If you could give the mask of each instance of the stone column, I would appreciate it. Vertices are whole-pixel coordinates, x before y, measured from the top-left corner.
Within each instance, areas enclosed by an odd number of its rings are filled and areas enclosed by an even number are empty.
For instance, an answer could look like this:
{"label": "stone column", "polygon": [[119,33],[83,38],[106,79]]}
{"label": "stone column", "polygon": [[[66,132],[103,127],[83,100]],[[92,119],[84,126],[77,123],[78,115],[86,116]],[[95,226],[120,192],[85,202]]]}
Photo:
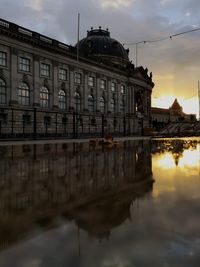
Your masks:
{"label": "stone column", "polygon": [[107,111],[110,111],[110,101],[112,96],[111,95],[111,80],[109,79],[107,79]]}
{"label": "stone column", "polygon": [[11,76],[10,79],[10,105],[13,105],[18,104],[18,81],[17,76],[18,64],[17,66],[18,58],[18,50],[15,48],[11,48],[10,61]]}
{"label": "stone column", "polygon": [[101,76],[97,75],[96,80],[96,110],[99,111],[100,111],[100,96],[101,98],[100,91],[100,77]]}
{"label": "stone column", "polygon": [[75,108],[74,93],[75,93],[74,82],[74,69],[71,65],[69,68],[69,98],[68,103],[69,109],[72,108],[76,109]]}
{"label": "stone column", "polygon": [[40,67],[39,56],[35,55],[33,57],[33,106],[37,107],[40,106],[40,86],[41,88],[40,79]]}
{"label": "stone column", "polygon": [[84,71],[83,76],[83,85],[82,96],[83,100],[82,103],[83,103],[82,108],[83,112],[86,108],[88,111],[88,96],[90,93],[90,91],[88,89],[88,72],[86,71]]}
{"label": "stone column", "polygon": [[58,93],[60,89],[59,87],[58,89],[58,64],[55,60],[52,65],[52,73],[53,83],[52,94],[53,98],[52,101],[52,105],[53,109],[58,109]]}

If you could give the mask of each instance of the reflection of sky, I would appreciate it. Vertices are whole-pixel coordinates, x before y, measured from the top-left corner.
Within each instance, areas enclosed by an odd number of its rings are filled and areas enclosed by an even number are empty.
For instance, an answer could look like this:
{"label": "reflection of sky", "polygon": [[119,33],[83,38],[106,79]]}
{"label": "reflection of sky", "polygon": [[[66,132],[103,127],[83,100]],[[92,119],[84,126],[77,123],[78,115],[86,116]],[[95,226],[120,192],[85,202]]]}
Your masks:
{"label": "reflection of sky", "polygon": [[59,228],[47,231],[37,236],[22,242],[1,252],[0,257],[0,266],[7,267],[62,267],[66,266],[73,267],[136,267],[156,266],[171,267],[200,267],[200,194],[199,159],[199,149],[195,150],[184,150],[179,159],[178,166],[174,162],[173,155],[168,153],[158,154],[153,155],[152,162],[153,175],[155,180],[153,193],[133,203],[131,210],[131,220],[126,220],[123,225],[113,229],[109,240],[102,240],[90,239],[85,231],[80,229],[79,234],[76,226],[72,223],[67,223],[63,221]]}

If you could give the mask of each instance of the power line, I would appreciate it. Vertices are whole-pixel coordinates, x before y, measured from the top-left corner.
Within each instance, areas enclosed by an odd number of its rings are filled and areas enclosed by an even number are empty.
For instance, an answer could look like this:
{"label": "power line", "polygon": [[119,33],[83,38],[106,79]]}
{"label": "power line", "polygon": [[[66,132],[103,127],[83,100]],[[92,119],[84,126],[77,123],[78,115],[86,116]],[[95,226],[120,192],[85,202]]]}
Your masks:
{"label": "power line", "polygon": [[200,26],[199,28],[192,29],[190,30],[184,31],[170,35],[159,39],[150,40],[146,40],[137,42],[124,43],[124,45],[135,45],[136,49],[136,66],[137,68],[138,54],[138,44],[154,43],[164,41],[170,39],[171,41],[173,37],[175,37],[185,34],[192,32],[198,31],[200,30]]}
{"label": "power line", "polygon": [[198,31],[200,30],[200,26],[199,28],[197,28],[181,32],[170,35],[167,36],[159,39],[150,40],[146,40],[137,42],[123,43],[126,45],[136,45],[142,43],[152,43],[157,42],[164,41],[168,39],[172,39],[172,37],[174,37],[185,34],[192,32]]}

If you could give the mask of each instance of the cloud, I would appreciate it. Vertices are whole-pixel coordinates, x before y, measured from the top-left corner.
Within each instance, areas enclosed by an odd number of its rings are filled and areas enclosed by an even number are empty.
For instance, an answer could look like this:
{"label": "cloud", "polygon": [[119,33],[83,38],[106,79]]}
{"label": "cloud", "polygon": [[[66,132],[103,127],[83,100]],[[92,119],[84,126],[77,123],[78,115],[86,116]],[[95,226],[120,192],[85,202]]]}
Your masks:
{"label": "cloud", "polygon": [[110,0],[101,0],[99,1],[101,6],[104,8],[117,8],[128,7],[135,1],[133,0],[114,0],[116,1]]}
{"label": "cloud", "polygon": [[[180,0],[164,0],[160,1],[154,0],[95,0],[60,0],[56,2],[53,0],[23,0],[19,1],[11,0],[0,0],[1,9],[0,16],[28,28],[53,38],[69,44],[75,44],[77,39],[77,14],[80,13],[80,38],[86,37],[88,28],[102,26],[102,28],[109,28],[112,37],[123,43],[134,42],[157,39],[192,28],[200,26],[200,0],[183,0],[180,5]],[[194,85],[199,77],[200,62],[197,55],[200,53],[199,48],[199,44],[200,32],[194,32],[164,41],[150,44],[140,44],[138,47],[138,63],[149,69],[154,75],[166,77],[173,76],[174,78],[171,82],[166,84],[164,79],[155,84],[154,90],[162,93],[168,91],[176,92],[176,94],[182,94],[186,96],[193,95],[195,91]],[[135,46],[130,46],[130,59],[135,63]]]}
{"label": "cloud", "polygon": [[34,9],[32,10],[41,11],[42,11],[42,0],[31,0],[27,1],[30,2],[30,6]]}

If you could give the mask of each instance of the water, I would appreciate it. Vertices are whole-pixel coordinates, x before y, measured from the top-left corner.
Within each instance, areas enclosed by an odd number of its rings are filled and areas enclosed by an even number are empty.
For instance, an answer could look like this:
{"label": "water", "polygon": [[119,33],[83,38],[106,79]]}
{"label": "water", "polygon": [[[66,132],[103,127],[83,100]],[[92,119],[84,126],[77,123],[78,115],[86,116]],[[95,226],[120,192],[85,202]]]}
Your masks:
{"label": "water", "polygon": [[88,143],[0,146],[0,266],[7,267],[94,267],[141,267],[145,266],[200,267],[200,139],[190,139],[173,139],[133,141],[120,142],[114,146],[92,145]]}

